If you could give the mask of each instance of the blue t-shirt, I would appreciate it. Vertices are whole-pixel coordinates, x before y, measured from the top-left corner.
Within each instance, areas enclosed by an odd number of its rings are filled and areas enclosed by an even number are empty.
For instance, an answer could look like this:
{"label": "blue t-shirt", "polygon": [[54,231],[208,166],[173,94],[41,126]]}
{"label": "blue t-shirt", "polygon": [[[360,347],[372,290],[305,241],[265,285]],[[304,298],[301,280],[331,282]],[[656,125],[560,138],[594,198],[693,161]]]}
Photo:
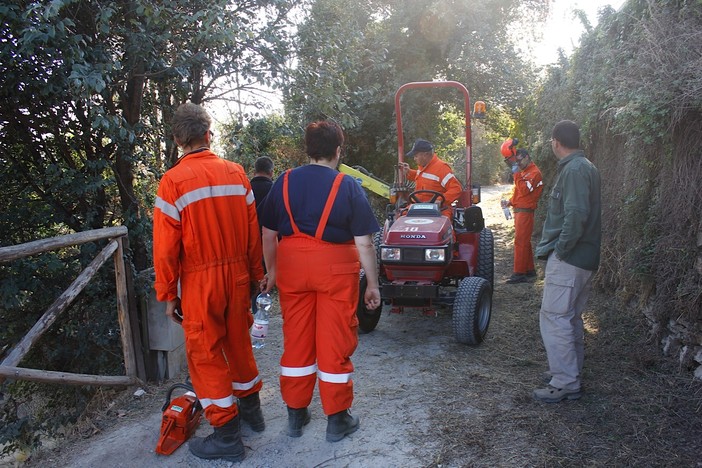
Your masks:
{"label": "blue t-shirt", "polygon": [[[339,172],[324,166],[309,164],[292,170],[288,176],[288,193],[291,212],[300,231],[314,237],[334,180]],[[322,236],[323,241],[334,243],[342,243],[353,240],[354,236],[363,236],[379,231],[379,225],[372,210],[364,190],[352,177],[344,175],[338,193],[331,210],[327,224]],[[293,235],[292,226],[283,200],[283,185],[284,173],[274,183],[260,211],[260,221],[261,225],[284,236]]]}

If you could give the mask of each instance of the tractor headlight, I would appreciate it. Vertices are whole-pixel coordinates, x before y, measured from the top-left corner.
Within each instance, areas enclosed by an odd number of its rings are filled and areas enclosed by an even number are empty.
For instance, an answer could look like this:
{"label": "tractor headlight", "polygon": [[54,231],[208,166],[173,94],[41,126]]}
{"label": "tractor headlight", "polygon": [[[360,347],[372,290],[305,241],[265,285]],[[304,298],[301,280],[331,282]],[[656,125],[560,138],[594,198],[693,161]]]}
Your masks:
{"label": "tractor headlight", "polygon": [[390,261],[397,261],[401,260],[401,248],[394,248],[382,247],[381,250],[381,260]]}
{"label": "tractor headlight", "polygon": [[425,260],[429,262],[444,262],[446,257],[446,250],[443,248],[431,248],[429,249],[425,249]]}

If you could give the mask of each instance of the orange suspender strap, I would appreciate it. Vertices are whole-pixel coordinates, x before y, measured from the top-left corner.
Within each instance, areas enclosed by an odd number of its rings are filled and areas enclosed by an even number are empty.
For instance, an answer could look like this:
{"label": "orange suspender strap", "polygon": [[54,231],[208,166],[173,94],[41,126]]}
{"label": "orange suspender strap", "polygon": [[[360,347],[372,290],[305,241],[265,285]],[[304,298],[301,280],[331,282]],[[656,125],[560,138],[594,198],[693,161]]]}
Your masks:
{"label": "orange suspender strap", "polygon": [[285,172],[283,182],[283,198],[286,210],[289,216],[289,217],[293,231],[293,234],[299,234],[300,232],[294,220],[290,207],[288,191],[288,175],[292,169],[290,169]]}
{"label": "orange suspender strap", "polygon": [[336,177],[334,181],[325,206],[320,220],[318,226],[315,236],[315,238],[321,240],[325,228],[334,202],[338,193],[339,187],[344,175],[343,173],[339,173]]}
{"label": "orange suspender strap", "polygon": [[[339,173],[336,177],[334,181],[321,217],[315,237],[316,238],[321,240],[323,232],[326,226],[330,212],[338,192],[339,187],[344,175],[343,173]],[[288,175],[292,169],[290,169],[285,172],[283,180],[283,196],[285,207],[289,217],[294,234],[300,234],[300,231],[294,220],[290,206],[289,198]]]}

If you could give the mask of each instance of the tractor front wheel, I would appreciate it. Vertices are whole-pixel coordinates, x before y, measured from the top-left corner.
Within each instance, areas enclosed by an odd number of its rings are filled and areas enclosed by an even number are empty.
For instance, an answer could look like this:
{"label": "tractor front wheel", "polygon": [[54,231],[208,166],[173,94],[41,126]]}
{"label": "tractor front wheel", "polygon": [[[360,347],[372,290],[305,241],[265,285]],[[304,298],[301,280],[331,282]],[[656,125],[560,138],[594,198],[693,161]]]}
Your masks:
{"label": "tractor front wheel", "polygon": [[478,260],[476,276],[486,279],[490,284],[491,288],[494,288],[494,240],[492,230],[485,228],[479,233],[479,241]]}
{"label": "tractor front wheel", "polygon": [[478,277],[466,277],[459,283],[453,307],[453,329],[456,340],[461,344],[476,345],[482,343],[487,332],[491,316],[492,300],[492,287],[486,279]]}

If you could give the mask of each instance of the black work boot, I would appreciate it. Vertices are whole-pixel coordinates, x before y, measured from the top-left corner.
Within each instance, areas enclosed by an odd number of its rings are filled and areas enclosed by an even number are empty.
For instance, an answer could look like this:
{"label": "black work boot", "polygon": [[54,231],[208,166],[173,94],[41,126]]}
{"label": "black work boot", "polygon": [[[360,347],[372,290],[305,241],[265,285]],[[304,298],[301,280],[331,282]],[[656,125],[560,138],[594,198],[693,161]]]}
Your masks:
{"label": "black work boot", "polygon": [[506,281],[507,284],[512,284],[523,283],[527,282],[528,279],[526,274],[522,273],[513,273]]}
{"label": "black work boot", "polygon": [[310,422],[311,416],[308,408],[295,409],[288,407],[288,436],[296,438],[302,436],[302,427],[306,425]]}
{"label": "black work boot", "polygon": [[239,399],[239,411],[242,418],[255,432],[262,432],[265,428],[265,423],[262,411],[261,410],[259,393],[257,392]]}
{"label": "black work boot", "polygon": [[214,432],[205,438],[200,437],[192,438],[189,444],[189,449],[193,455],[205,459],[213,459],[218,458],[232,462],[239,462],[243,460],[245,456],[245,449],[241,438],[240,427],[240,419],[238,414],[237,416],[222,426],[214,428]]}
{"label": "black work boot", "polygon": [[328,417],[328,423],[326,433],[326,440],[330,442],[335,442],[339,441],[348,435],[356,431],[359,427],[360,422],[358,417],[351,415],[348,409],[343,411],[333,414]]}

